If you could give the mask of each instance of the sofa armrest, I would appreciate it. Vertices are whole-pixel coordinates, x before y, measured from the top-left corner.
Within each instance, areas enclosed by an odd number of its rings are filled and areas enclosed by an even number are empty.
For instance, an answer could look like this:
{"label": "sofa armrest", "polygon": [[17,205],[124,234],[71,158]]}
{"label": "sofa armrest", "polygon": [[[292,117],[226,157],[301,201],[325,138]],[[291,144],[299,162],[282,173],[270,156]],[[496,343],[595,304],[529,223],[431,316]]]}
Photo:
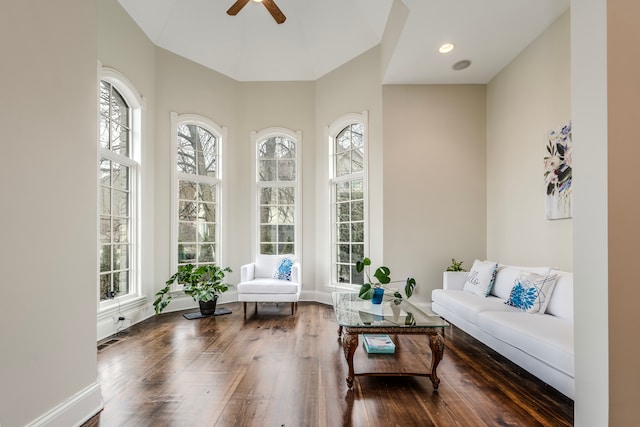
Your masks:
{"label": "sofa armrest", "polygon": [[291,271],[291,281],[295,283],[301,283],[301,265],[299,262],[295,262],[292,266]]}
{"label": "sofa armrest", "polygon": [[240,277],[241,275],[241,282],[243,283],[255,279],[255,265],[254,263],[250,263],[241,266]]}
{"label": "sofa armrest", "polygon": [[468,275],[468,272],[454,272],[445,271],[443,274],[443,289],[456,290],[463,290],[466,279]]}

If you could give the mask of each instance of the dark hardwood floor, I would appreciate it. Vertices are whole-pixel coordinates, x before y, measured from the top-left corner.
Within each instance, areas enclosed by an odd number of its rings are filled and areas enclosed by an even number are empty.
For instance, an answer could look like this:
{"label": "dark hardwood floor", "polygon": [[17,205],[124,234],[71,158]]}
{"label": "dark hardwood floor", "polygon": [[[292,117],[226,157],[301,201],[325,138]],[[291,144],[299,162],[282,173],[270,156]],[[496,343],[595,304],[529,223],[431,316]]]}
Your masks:
{"label": "dark hardwood floor", "polygon": [[[233,314],[194,320],[185,319],[182,312],[163,314],[140,323],[119,334],[98,343],[98,374],[105,406],[103,410],[83,426],[263,426],[268,427],[359,426],[573,426],[573,401],[533,377],[455,327],[446,328],[446,348],[437,372],[441,380],[438,392],[433,390],[430,380],[424,377],[357,377],[352,392],[346,386],[347,365],[337,335],[337,327],[331,305],[301,302],[295,315],[289,316],[290,304],[260,304],[258,315],[253,315],[253,304],[249,304],[248,320],[243,320],[241,303],[226,304]],[[396,355],[368,355],[360,343],[355,356],[355,372],[399,370],[416,371],[416,365],[428,371],[430,353],[425,336],[398,336]]]}

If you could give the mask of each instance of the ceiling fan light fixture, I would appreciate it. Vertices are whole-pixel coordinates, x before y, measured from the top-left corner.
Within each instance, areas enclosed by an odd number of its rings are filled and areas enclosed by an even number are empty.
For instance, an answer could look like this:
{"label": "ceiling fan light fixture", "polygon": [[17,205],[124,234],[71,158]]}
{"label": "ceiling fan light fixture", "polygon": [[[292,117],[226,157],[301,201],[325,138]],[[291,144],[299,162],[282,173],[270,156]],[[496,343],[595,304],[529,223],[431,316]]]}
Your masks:
{"label": "ceiling fan light fixture", "polygon": [[456,46],[452,43],[443,43],[438,49],[439,53],[443,54],[450,53],[455,47]]}
{"label": "ceiling fan light fixture", "polygon": [[252,0],[257,3],[260,3],[264,0]]}

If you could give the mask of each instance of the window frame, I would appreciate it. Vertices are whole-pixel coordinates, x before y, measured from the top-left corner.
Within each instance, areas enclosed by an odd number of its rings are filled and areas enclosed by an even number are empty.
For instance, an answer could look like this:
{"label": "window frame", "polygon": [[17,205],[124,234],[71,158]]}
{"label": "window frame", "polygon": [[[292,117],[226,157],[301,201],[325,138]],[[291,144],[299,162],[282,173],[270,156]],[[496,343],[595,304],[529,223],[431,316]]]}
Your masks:
{"label": "window frame", "polygon": [[[179,194],[178,181],[183,178],[194,181],[216,184],[215,243],[215,264],[220,266],[225,265],[224,253],[223,249],[226,245],[226,228],[221,226],[226,217],[226,206],[225,175],[226,171],[225,164],[224,148],[226,143],[228,131],[226,127],[221,126],[212,120],[198,114],[178,114],[172,111],[171,116],[171,194],[171,213],[170,217],[171,225],[171,251],[170,255],[171,271],[177,271],[179,263],[178,254],[178,228],[179,224],[178,211],[178,198]],[[179,126],[185,124],[195,125],[211,133],[217,140],[217,177],[211,177],[181,173],[177,172],[177,131]],[[176,289],[182,287],[177,285]]]}
{"label": "window frame", "polygon": [[[365,258],[369,253],[369,193],[368,174],[369,162],[368,111],[360,113],[352,113],[344,115],[335,120],[326,130],[328,145],[328,164],[329,168],[328,172],[329,200],[329,207],[330,247],[330,275],[331,284],[334,289],[339,287],[350,290],[358,289],[361,285],[351,283],[339,282],[337,275],[338,255],[336,249],[338,245],[337,236],[337,217],[336,213],[337,197],[335,189],[337,184],[361,179],[363,184],[363,250]],[[336,177],[335,162],[336,153],[335,148],[337,136],[349,125],[360,124],[363,130],[363,166],[361,171]]]}
{"label": "window frame", "polygon": [[[253,152],[252,172],[253,176],[252,201],[252,210],[253,214],[252,225],[252,244],[254,256],[260,254],[260,215],[259,211],[260,205],[260,189],[267,186],[280,187],[288,187],[293,183],[295,196],[294,213],[294,257],[299,260],[302,259],[302,172],[301,164],[302,154],[302,132],[282,127],[270,127],[257,132],[252,130],[251,137]],[[263,182],[259,180],[259,146],[263,141],[273,137],[283,137],[289,139],[294,143],[296,148],[295,163],[295,168],[296,172],[294,181],[273,181]],[[273,185],[268,185],[265,183],[276,183]]]}
{"label": "window frame", "polygon": [[[101,147],[100,142],[100,126],[98,125],[97,136],[98,149],[97,154],[97,192],[98,196],[97,207],[98,240],[97,245],[97,303],[99,312],[103,312],[117,305],[130,302],[141,297],[142,293],[141,284],[140,216],[141,198],[141,155],[143,98],[132,83],[122,74],[115,69],[99,66],[99,75],[97,88],[98,94],[98,124],[100,121],[100,85],[102,81],[110,84],[120,95],[128,105],[130,112],[130,155],[126,156]],[[129,293],[110,299],[101,300],[100,289],[100,225],[101,209],[100,202],[101,186],[99,176],[100,172],[99,167],[102,158],[117,162],[129,168],[130,175],[129,179],[130,189],[129,193],[130,213]]]}

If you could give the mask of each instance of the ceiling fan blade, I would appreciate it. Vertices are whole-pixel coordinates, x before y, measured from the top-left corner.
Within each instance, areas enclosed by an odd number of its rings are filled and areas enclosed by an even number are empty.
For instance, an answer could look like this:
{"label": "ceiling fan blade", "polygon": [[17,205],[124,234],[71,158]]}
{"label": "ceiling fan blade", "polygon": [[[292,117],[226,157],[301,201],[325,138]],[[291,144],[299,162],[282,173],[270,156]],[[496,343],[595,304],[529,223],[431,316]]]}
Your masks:
{"label": "ceiling fan blade", "polygon": [[274,2],[273,0],[262,0],[262,2],[274,19],[278,24],[282,24],[286,19],[286,17],[279,8]]}
{"label": "ceiling fan blade", "polygon": [[227,10],[227,14],[230,15],[234,16],[247,4],[249,0],[238,0]]}

